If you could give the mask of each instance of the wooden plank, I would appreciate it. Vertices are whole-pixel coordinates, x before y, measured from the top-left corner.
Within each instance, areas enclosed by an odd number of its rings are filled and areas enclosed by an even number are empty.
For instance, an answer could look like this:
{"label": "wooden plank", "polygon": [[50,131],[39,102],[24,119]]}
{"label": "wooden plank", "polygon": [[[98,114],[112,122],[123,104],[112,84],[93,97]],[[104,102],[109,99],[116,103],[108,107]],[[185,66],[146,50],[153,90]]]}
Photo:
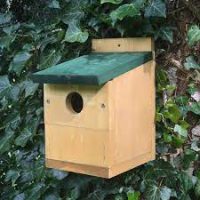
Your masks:
{"label": "wooden plank", "polygon": [[123,75],[113,80],[113,89],[115,92],[112,98],[112,100],[115,106],[114,110],[115,114],[115,132],[113,136],[113,141],[114,145],[112,151],[113,165],[129,160],[131,160],[144,154],[152,152],[152,156],[153,160],[155,152],[151,151],[155,148],[155,125],[154,121],[155,115],[155,98],[154,87],[155,89],[154,80],[154,68],[152,65],[152,60],[136,69],[126,73]]}
{"label": "wooden plank", "polygon": [[93,166],[89,165],[79,164],[68,162],[61,161],[49,159],[46,159],[46,167],[51,168],[53,168],[70,172],[75,172],[77,173],[91,175],[100,177],[105,178],[109,178],[109,169],[106,167]]}
{"label": "wooden plank", "polygon": [[152,52],[140,52],[118,53],[112,52],[114,53],[94,53],[76,58],[72,60],[68,61],[33,74],[32,78],[34,82],[45,83],[59,83],[57,84],[63,83],[67,84],[92,85],[100,85],[105,83],[112,79],[113,79],[128,71],[129,71],[152,59]]}
{"label": "wooden plank", "polygon": [[134,167],[136,167],[147,162],[151,159],[151,154],[149,153],[142,155],[135,158],[131,160],[120,163],[118,163],[111,167],[107,167],[93,166],[84,164],[80,164],[68,162],[61,161],[49,159],[46,159],[46,167],[51,168],[53,168],[70,172],[74,172],[82,174],[84,174],[101,177],[104,178],[113,178],[113,177],[132,169]]}
{"label": "wooden plank", "polygon": [[92,42],[92,50],[96,52],[149,52],[154,51],[154,44],[151,37],[141,37],[139,38],[116,38],[98,39],[93,39]]}
{"label": "wooden plank", "polygon": [[107,152],[108,138],[108,131],[88,129],[84,128],[64,126],[51,124],[45,124],[45,130],[47,134],[45,134],[46,148],[45,150],[46,158],[55,160],[71,162],[72,163],[89,165],[103,167],[108,165],[107,157],[106,156]]}
{"label": "wooden plank", "polygon": [[[53,124],[62,126],[64,125],[72,127],[79,127],[97,130],[107,130],[111,129],[109,122],[109,111],[110,113],[109,100],[108,95],[110,90],[109,85],[97,86],[98,87],[92,86],[75,85],[53,84],[44,84],[44,100],[45,120],[45,124]],[[83,110],[79,113],[75,113],[71,108],[70,102],[67,101],[67,96],[74,92],[80,94],[83,100]]]}

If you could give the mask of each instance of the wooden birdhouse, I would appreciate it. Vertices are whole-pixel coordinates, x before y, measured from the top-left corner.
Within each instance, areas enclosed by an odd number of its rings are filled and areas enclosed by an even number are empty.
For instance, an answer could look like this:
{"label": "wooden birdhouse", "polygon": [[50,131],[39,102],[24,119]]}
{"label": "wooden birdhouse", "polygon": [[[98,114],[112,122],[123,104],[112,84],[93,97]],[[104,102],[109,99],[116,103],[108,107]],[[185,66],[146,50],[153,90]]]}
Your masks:
{"label": "wooden birdhouse", "polygon": [[102,177],[110,178],[147,162],[155,158],[155,126],[154,122],[155,108],[155,71],[154,52],[151,38],[128,38],[124,39],[96,39],[92,41],[92,50],[91,54],[82,56],[65,62],[33,74],[32,78],[34,82],[44,83],[45,146],[46,166],[52,168]]}

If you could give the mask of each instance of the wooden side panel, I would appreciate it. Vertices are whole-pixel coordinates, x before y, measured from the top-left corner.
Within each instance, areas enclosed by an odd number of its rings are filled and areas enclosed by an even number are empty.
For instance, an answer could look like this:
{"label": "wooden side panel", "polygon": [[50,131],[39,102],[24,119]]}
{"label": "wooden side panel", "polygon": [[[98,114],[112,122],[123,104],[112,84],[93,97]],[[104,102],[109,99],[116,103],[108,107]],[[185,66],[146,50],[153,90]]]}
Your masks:
{"label": "wooden side panel", "polygon": [[93,39],[92,42],[92,50],[96,52],[140,52],[153,51],[153,45],[152,40],[149,36],[149,38],[145,37],[146,38],[117,38],[99,39]]}
{"label": "wooden side panel", "polygon": [[[108,83],[112,88],[113,93],[110,98],[114,105],[114,112],[111,117],[115,123],[115,131],[110,134],[110,144],[109,142],[111,165],[111,177],[115,175],[128,170],[150,160],[155,158],[155,125],[154,121],[155,115],[155,61],[153,60],[116,78]],[[96,39],[92,40],[92,50],[96,52],[141,52],[152,51],[154,54],[154,43],[152,38],[111,38],[107,39]]]}
{"label": "wooden side panel", "polygon": [[113,158],[113,165],[126,161],[130,161],[137,157],[148,153],[152,154],[152,159],[154,155],[155,137],[155,132],[154,115],[155,111],[154,76],[154,67],[151,61],[147,63],[117,78],[113,80],[114,89],[115,95],[114,94],[115,110],[115,132],[113,136],[114,140],[113,141],[115,145],[113,149],[114,153]]}

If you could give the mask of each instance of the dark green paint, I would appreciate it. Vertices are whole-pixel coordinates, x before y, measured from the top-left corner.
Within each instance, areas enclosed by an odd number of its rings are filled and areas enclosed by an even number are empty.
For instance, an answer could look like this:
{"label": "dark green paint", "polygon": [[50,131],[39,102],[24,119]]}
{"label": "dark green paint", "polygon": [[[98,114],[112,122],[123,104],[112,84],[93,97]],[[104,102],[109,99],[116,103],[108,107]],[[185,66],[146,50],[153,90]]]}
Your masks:
{"label": "dark green paint", "polygon": [[130,53],[93,53],[73,59],[41,71],[33,74],[32,78],[34,82],[42,83],[71,84],[81,84],[96,85],[100,85],[105,83],[112,79],[145,63],[152,59],[152,52],[132,52]]}

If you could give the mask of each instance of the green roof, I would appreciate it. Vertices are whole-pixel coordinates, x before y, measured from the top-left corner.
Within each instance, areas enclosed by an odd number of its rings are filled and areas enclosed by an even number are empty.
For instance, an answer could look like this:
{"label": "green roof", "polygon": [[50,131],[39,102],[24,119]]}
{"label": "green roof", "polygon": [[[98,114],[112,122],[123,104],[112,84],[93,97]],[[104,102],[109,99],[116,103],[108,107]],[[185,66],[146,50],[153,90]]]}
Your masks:
{"label": "green roof", "polygon": [[79,84],[96,85],[100,85],[105,83],[143,64],[151,60],[152,58],[152,52],[126,52],[124,53],[93,53],[76,58],[46,69],[33,74],[31,79],[35,82],[42,83],[70,84]]}

